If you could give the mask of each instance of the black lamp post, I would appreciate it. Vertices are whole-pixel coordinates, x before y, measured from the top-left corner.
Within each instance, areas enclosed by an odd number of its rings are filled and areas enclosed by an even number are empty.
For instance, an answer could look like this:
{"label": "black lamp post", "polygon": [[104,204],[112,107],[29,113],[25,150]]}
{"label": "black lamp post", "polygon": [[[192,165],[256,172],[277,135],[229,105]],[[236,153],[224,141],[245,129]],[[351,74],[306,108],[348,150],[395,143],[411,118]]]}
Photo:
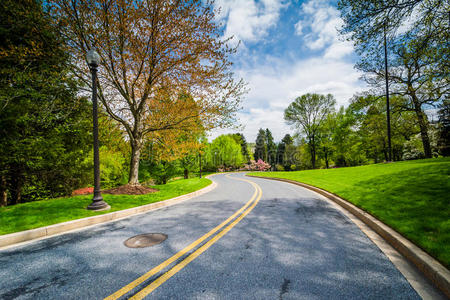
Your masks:
{"label": "black lamp post", "polygon": [[93,210],[107,210],[111,207],[105,202],[103,200],[100,189],[100,176],[99,153],[98,130],[97,96],[97,69],[100,58],[99,54],[94,50],[89,50],[86,57],[92,74],[92,92],[93,114],[93,136],[94,168],[94,191],[93,202],[86,209]]}
{"label": "black lamp post", "polygon": [[202,162],[201,153],[199,153],[199,178],[202,178]]}

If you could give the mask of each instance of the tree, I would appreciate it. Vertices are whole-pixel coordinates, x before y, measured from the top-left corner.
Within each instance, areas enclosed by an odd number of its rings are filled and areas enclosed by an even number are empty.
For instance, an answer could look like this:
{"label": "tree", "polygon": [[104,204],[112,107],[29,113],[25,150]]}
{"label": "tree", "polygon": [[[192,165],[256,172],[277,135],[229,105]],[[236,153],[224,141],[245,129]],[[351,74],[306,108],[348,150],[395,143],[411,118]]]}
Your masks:
{"label": "tree", "polygon": [[275,143],[271,132],[267,127],[265,134],[266,134],[267,152],[267,162],[273,166],[275,166],[276,162],[277,145]]}
{"label": "tree", "polygon": [[440,108],[438,112],[439,118],[439,132],[438,149],[440,154],[444,156],[450,156],[450,100],[446,99],[443,103]]}
{"label": "tree", "polygon": [[242,133],[237,133],[232,136],[234,136],[236,141],[241,145],[242,153],[243,156],[247,163],[248,162],[250,161],[250,156],[247,143],[245,137]]}
{"label": "tree", "polygon": [[264,160],[262,161],[267,161],[267,149],[266,132],[261,128],[260,128],[257,135],[255,148],[254,153],[254,160],[257,161],[260,159]]}
{"label": "tree", "polygon": [[214,139],[210,145],[206,148],[207,167],[211,169],[221,167],[225,169],[236,169],[240,167],[244,162],[244,158],[241,151],[241,145],[234,140],[233,135],[221,135]]}
{"label": "tree", "polygon": [[[244,90],[243,81],[236,82],[230,69],[230,56],[237,50],[227,46],[228,39],[222,39],[220,27],[216,22],[212,3],[200,1],[130,1],[108,0],[88,1],[52,0],[49,5],[56,21],[65,26],[64,33],[68,41],[67,47],[72,56],[72,71],[89,87],[90,81],[85,57],[87,50],[96,48],[101,58],[99,69],[99,98],[109,115],[121,125],[128,135],[131,150],[129,184],[139,184],[138,175],[140,154],[147,135],[153,132],[182,128],[187,120],[199,118],[205,130],[227,126],[235,121],[234,115],[239,107],[240,97]],[[171,105],[176,102],[180,93],[188,93],[195,101],[195,109],[191,111],[186,107],[182,116],[171,111]],[[166,97],[158,97],[162,92]]]}
{"label": "tree", "polygon": [[[408,95],[410,102],[406,109],[415,111],[418,121],[422,142],[426,157],[432,157],[432,151],[428,134],[429,125],[423,106],[438,103],[448,91],[449,81],[449,67],[448,63],[450,50],[447,44],[442,42],[449,40],[449,16],[446,1],[435,0],[427,1],[423,0],[403,1],[361,1],[340,0],[338,5],[344,22],[341,32],[354,42],[357,52],[362,57],[356,67],[366,73],[365,80],[374,87],[384,84],[385,78],[389,78],[394,93],[400,95]],[[387,33],[389,41],[389,60],[390,70],[387,75],[384,66],[384,59],[379,44]],[[413,20],[409,26],[405,26],[409,18]],[[401,26],[406,27],[406,32],[399,31]]]}
{"label": "tree", "polygon": [[84,158],[89,154],[91,125],[90,106],[86,99],[77,97],[77,82],[69,76],[66,66],[68,58],[62,46],[64,42],[58,34],[59,28],[53,26],[48,16],[42,9],[41,3],[37,1],[11,1],[7,0],[0,3],[0,90],[0,206],[38,199],[60,196],[70,193],[72,189],[78,187],[84,171],[80,166]]}
{"label": "tree", "polygon": [[284,158],[286,146],[283,142],[279,142],[281,143],[278,143],[277,148],[276,159],[276,163],[282,166],[284,163]]}
{"label": "tree", "polygon": [[309,93],[296,98],[287,108],[284,113],[284,118],[288,124],[293,125],[300,130],[306,136],[310,150],[312,168],[315,169],[316,155],[316,151],[319,132],[321,124],[325,119],[328,114],[334,110],[334,106],[336,102],[334,98],[331,94],[326,95],[312,94]]}
{"label": "tree", "polygon": [[[356,133],[359,137],[363,150],[368,158],[371,158],[376,163],[382,160],[388,160],[386,135],[384,133],[386,130],[386,125],[384,121],[386,110],[386,106],[384,105],[385,99],[371,95],[354,97],[351,102],[346,113],[352,116],[351,127],[355,128]],[[392,113],[391,124],[393,131],[392,139],[393,153],[393,160],[401,160],[403,155],[405,142],[411,139],[415,134],[419,133],[419,128],[414,113],[410,111],[404,111],[403,108],[408,102],[407,97],[395,96],[391,97]]]}
{"label": "tree", "polygon": [[336,127],[336,116],[334,113],[330,113],[321,125],[319,132],[319,142],[320,140],[319,149],[319,154],[323,157],[325,161],[325,165],[328,170],[329,166],[329,162],[330,158],[334,151],[333,135]]}
{"label": "tree", "polygon": [[[408,102],[405,102],[402,108],[405,111],[414,111],[419,125],[422,142],[425,153],[425,157],[430,158],[432,154],[430,139],[428,135],[429,127],[429,123],[426,115],[424,111],[424,107],[433,105],[440,102],[448,92],[449,84],[448,73],[446,74],[445,69],[438,71],[439,58],[436,54],[436,49],[429,45],[430,40],[425,39],[421,39],[416,40],[412,39],[412,33],[408,33],[392,42],[390,47],[391,57],[390,61],[392,65],[388,75],[390,79],[392,94],[403,96],[407,96]],[[371,86],[378,87],[384,84],[385,71],[381,61],[374,56],[363,60],[357,64],[357,68],[366,72],[365,79]]]}

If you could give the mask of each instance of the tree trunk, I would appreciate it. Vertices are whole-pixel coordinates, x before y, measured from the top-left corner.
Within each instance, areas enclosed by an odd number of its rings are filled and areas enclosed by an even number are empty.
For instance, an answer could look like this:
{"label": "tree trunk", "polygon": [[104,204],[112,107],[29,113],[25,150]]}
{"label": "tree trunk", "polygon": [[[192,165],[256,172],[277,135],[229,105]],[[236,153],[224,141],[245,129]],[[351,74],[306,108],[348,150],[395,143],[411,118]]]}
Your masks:
{"label": "tree trunk", "polygon": [[425,156],[427,158],[431,158],[432,154],[430,142],[428,134],[428,123],[426,117],[424,113],[421,109],[419,105],[417,108],[415,104],[415,111],[417,116],[420,129],[420,133],[424,150]]}
{"label": "tree trunk", "polygon": [[431,158],[432,156],[430,141],[428,134],[428,121],[425,114],[422,110],[420,102],[415,93],[410,93],[414,106],[414,110],[416,114],[418,120],[420,131],[424,152],[426,158]]}
{"label": "tree trunk", "polygon": [[315,169],[315,155],[316,157],[315,152],[316,154],[315,147],[315,143],[314,139],[312,139],[311,148],[311,156],[312,168]]}
{"label": "tree trunk", "polygon": [[326,165],[327,170],[329,168],[328,155],[326,150],[324,147],[325,160],[326,164]]}
{"label": "tree trunk", "polygon": [[0,179],[0,207],[5,206],[7,206],[7,191],[6,180],[5,176],[1,176]]}
{"label": "tree trunk", "polygon": [[14,174],[11,179],[11,186],[12,184],[11,191],[11,204],[17,204],[21,202],[22,189],[23,183],[23,179],[21,174],[19,173],[21,172],[18,172]]}
{"label": "tree trunk", "polygon": [[184,169],[184,179],[188,179],[189,177],[189,173],[188,169]]}
{"label": "tree trunk", "polygon": [[139,166],[141,150],[142,145],[140,141],[136,140],[132,141],[131,140],[131,145],[132,151],[131,155],[130,168],[129,179],[128,184],[133,185],[139,185]]}

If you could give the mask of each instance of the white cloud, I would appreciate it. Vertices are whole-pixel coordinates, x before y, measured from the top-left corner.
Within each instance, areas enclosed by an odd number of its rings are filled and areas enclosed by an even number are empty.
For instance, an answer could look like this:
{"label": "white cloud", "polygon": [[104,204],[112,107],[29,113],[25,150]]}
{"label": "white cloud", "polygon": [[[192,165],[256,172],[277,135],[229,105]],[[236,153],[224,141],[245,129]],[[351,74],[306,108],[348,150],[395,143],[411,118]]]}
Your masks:
{"label": "white cloud", "polygon": [[[270,128],[277,142],[286,134],[295,132],[285,122],[283,117],[285,108],[297,97],[307,93],[332,94],[337,99],[337,106],[347,105],[350,98],[357,92],[363,91],[365,87],[359,79],[360,75],[353,67],[352,63],[323,58],[313,58],[306,60],[300,60],[293,64],[279,62],[278,64],[268,64],[250,69],[241,70],[237,73],[248,81],[250,90],[243,104],[244,110],[238,114],[241,123],[245,125],[243,132],[249,142],[254,142],[259,128]],[[211,136],[211,139],[221,134],[235,132],[232,130],[215,131]]]}
{"label": "white cloud", "polygon": [[302,21],[297,22],[294,26],[295,26],[295,31],[296,35],[300,35],[299,36],[303,35],[303,26]]}
{"label": "white cloud", "polygon": [[262,0],[257,2],[253,0],[220,0],[215,3],[215,7],[221,9],[217,19],[226,22],[225,33],[225,37],[234,36],[236,40],[241,40],[244,44],[246,41],[255,42],[266,36],[267,30],[271,27],[276,25],[279,17],[280,11],[284,6],[283,1],[279,0]]}
{"label": "white cloud", "polygon": [[[330,5],[328,1],[309,0],[311,1],[303,3],[301,12],[302,18],[295,26],[297,34],[303,36],[305,42],[305,46],[312,50],[325,50],[325,58],[340,58],[352,53],[353,51],[353,47],[351,43],[340,39],[337,29],[341,27],[343,23],[336,8]],[[306,26],[309,30],[308,34],[304,34]],[[299,25],[302,30],[297,30]]]}
{"label": "white cloud", "polygon": [[[234,70],[238,78],[243,78],[248,84],[250,91],[246,96],[243,102],[243,111],[238,113],[238,117],[245,128],[242,132],[245,136],[248,142],[254,142],[259,128],[269,128],[272,132],[275,140],[279,142],[286,133],[293,134],[295,130],[289,127],[284,120],[284,111],[295,98],[307,93],[332,94],[337,100],[337,108],[342,105],[347,106],[350,98],[356,93],[365,90],[366,86],[359,78],[361,74],[354,69],[354,63],[350,61],[348,55],[353,53],[352,43],[340,41],[337,29],[342,23],[336,8],[331,6],[327,1],[311,0],[301,5],[301,18],[295,24],[295,38],[303,39],[307,48],[312,50],[311,56],[305,58],[287,55],[279,57],[272,55],[262,54],[251,56],[241,52],[241,64],[239,68]],[[232,1],[220,0],[229,7],[223,13],[228,16],[227,31],[235,31],[240,38],[245,37],[249,40],[263,38],[270,26],[275,26],[278,19],[279,6],[273,4],[273,9],[265,9],[266,13],[272,11],[271,17],[266,17],[271,21],[266,24],[260,24],[261,16],[254,1]],[[218,130],[211,133],[210,140],[221,134],[236,132],[236,130]],[[234,13],[244,18],[240,20],[232,18],[232,9],[237,9]],[[249,23],[251,28],[242,29]],[[245,11],[246,6],[254,8]],[[248,23],[244,16],[250,17]]]}

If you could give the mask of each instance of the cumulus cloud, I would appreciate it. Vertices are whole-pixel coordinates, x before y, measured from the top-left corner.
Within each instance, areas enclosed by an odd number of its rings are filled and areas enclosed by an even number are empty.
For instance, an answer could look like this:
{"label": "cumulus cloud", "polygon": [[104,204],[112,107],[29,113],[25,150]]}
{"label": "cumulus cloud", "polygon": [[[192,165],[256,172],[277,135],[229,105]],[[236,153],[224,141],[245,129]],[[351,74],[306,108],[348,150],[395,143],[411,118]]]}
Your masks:
{"label": "cumulus cloud", "polygon": [[215,2],[215,7],[220,10],[218,16],[218,20],[225,22],[225,37],[235,36],[235,40],[241,40],[245,45],[245,42],[255,42],[266,36],[268,29],[276,25],[280,14],[280,10],[286,5],[280,0],[263,0],[259,1],[249,0],[220,0]]}
{"label": "cumulus cloud", "polygon": [[[274,55],[270,53],[252,53],[252,56],[241,53],[240,60],[246,62],[235,67],[234,71],[237,77],[242,78],[247,82],[250,90],[243,102],[243,110],[237,114],[241,124],[245,126],[243,132],[248,142],[254,142],[259,128],[269,128],[272,132],[275,140],[279,142],[286,133],[292,134],[296,131],[286,124],[283,117],[285,108],[297,97],[307,93],[331,94],[337,99],[337,106],[347,106],[350,98],[356,93],[365,90],[366,86],[359,78],[361,74],[353,68],[354,62],[349,59],[354,50],[351,44],[340,40],[337,29],[342,23],[337,10],[326,1],[311,0],[300,5],[300,17],[289,24],[295,28],[294,35],[288,39],[296,38],[303,41],[309,52],[307,56]],[[226,5],[221,18],[228,17],[226,31],[249,41],[263,39],[269,28],[279,22],[286,22],[279,18],[280,2],[267,0],[257,4],[253,1],[228,0],[220,0]],[[221,134],[234,132],[237,130],[219,130],[211,133],[210,140]],[[244,29],[249,23],[251,28]],[[266,7],[265,3],[273,3]],[[238,14],[242,19],[238,21]],[[287,50],[286,55],[292,50]]]}
{"label": "cumulus cloud", "polygon": [[[274,64],[268,64],[250,69],[240,70],[239,75],[246,79],[249,84],[250,91],[243,103],[244,111],[238,114],[241,123],[245,125],[244,134],[249,142],[254,142],[259,128],[269,128],[273,133],[275,140],[279,141],[287,133],[294,133],[292,129],[286,124],[283,117],[285,108],[297,97],[307,93],[331,94],[336,98],[338,106],[347,105],[349,100],[355,93],[360,92],[365,88],[359,80],[360,75],[353,67],[353,63],[322,58],[314,58],[306,60],[300,60],[293,64],[284,63]],[[213,133],[212,138],[224,132],[232,132],[227,130]],[[280,69],[285,70],[280,73]]]}
{"label": "cumulus cloud", "polygon": [[[325,50],[325,57],[330,58],[340,58],[353,52],[353,45],[349,42],[340,40],[337,29],[341,27],[343,23],[336,8],[330,5],[328,1],[311,0],[302,4],[301,11],[302,19],[295,25],[296,33],[297,35],[302,36],[305,42],[305,46],[312,50]],[[305,25],[308,24],[308,33],[303,34]],[[302,30],[297,30],[299,25]]]}

